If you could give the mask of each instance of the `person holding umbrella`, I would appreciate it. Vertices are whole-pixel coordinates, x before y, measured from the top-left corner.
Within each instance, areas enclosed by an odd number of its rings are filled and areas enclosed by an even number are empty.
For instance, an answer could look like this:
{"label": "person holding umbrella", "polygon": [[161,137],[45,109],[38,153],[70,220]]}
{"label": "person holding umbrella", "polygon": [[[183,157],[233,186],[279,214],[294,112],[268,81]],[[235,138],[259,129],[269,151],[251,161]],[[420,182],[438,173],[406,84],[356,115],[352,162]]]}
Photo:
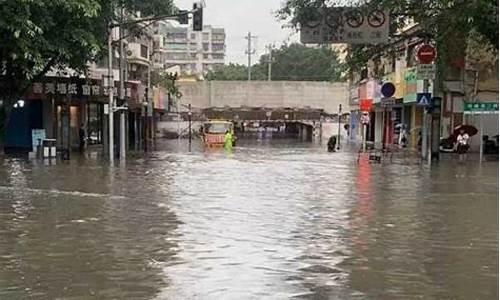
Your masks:
{"label": "person holding umbrella", "polygon": [[461,125],[455,128],[454,136],[455,134],[456,136],[456,145],[455,143],[456,150],[459,156],[459,161],[464,161],[466,158],[466,154],[470,147],[469,144],[470,137],[476,134],[477,134],[477,129],[475,127],[468,125]]}

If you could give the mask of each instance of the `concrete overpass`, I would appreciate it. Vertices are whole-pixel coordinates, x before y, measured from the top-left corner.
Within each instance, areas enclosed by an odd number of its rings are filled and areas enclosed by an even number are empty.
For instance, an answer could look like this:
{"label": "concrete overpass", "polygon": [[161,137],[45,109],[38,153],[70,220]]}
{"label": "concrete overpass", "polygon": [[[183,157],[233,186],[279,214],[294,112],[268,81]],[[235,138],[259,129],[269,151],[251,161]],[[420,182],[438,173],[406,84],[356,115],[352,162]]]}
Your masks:
{"label": "concrete overpass", "polygon": [[307,139],[313,138],[321,135],[321,117],[337,115],[341,104],[344,112],[348,111],[349,99],[348,83],[288,81],[201,81],[198,82],[179,82],[180,90],[183,96],[181,101],[183,105],[182,119],[187,121],[187,112],[185,108],[187,104],[191,104],[197,120],[206,119],[223,119],[232,120],[237,123],[245,123],[258,122],[262,124],[280,123],[285,125],[288,130],[295,132],[301,137]]}
{"label": "concrete overpass", "polygon": [[200,81],[198,82],[179,82],[180,89],[183,94],[182,101],[183,104],[191,104],[193,108],[201,109],[214,108],[236,108],[297,109],[303,109],[322,110],[328,114],[337,114],[340,103],[346,112],[349,104],[349,95],[347,83],[343,83],[291,81]]}

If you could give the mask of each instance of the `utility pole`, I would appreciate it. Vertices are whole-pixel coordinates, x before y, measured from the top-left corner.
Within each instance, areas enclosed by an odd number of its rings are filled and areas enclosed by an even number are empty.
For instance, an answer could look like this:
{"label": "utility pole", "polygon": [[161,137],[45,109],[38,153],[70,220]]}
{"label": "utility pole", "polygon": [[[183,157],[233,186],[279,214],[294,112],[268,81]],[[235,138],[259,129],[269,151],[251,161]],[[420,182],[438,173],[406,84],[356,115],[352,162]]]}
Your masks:
{"label": "utility pole", "polygon": [[339,104],[339,108],[338,121],[338,143],[337,150],[340,150],[341,148],[341,144],[340,146],[341,140],[341,120],[342,110],[342,106],[343,105]]}
{"label": "utility pole", "polygon": [[[124,69],[125,62],[123,57],[124,55],[124,39],[123,26],[120,26],[119,29],[120,42],[119,43],[119,57],[120,55],[119,64],[119,98],[123,109],[126,106],[125,101],[125,88],[124,84],[125,78]],[[121,110],[120,113],[120,159],[125,161],[126,157],[126,152],[125,123],[125,114],[126,110]],[[123,24],[124,18],[124,9],[125,8],[121,7],[121,21]]]}
{"label": "utility pole", "polygon": [[191,151],[192,141],[192,108],[190,103],[188,106],[189,111],[188,111],[189,129],[189,151]]}
{"label": "utility pole", "polygon": [[255,54],[255,49],[252,49],[252,39],[254,39],[258,37],[256,36],[252,36],[250,30],[245,38],[248,42],[247,43],[247,49],[245,53],[248,55],[248,81],[251,81],[251,58],[252,54]]}
{"label": "utility pole", "polygon": [[113,58],[113,48],[112,44],[113,36],[113,26],[111,23],[109,27],[108,40],[108,74],[107,79],[108,97],[108,102],[109,110],[108,108],[109,134],[108,133],[109,141],[109,160],[112,165],[114,161],[114,120],[113,116],[114,112],[114,91],[113,68],[112,64]]}
{"label": "utility pole", "polygon": [[271,44],[267,47],[269,52],[268,61],[268,81],[271,81],[272,75],[272,52],[274,47]]}

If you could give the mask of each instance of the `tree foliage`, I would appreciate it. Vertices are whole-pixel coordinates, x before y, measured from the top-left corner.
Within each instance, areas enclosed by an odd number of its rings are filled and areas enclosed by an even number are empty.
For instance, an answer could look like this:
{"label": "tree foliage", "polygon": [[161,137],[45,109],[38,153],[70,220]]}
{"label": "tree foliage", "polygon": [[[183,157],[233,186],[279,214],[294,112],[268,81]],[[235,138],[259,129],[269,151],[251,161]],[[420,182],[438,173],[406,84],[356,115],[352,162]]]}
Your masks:
{"label": "tree foliage", "polygon": [[247,80],[248,76],[247,75],[247,66],[239,64],[230,63],[230,64],[215,68],[214,70],[208,72],[206,76],[206,80],[220,80],[224,81],[239,80]]}
{"label": "tree foliage", "polygon": [[[391,33],[393,40],[398,38],[397,29],[401,29],[411,21],[420,24],[421,28],[418,32],[418,36],[424,39],[435,41],[438,45],[438,52],[447,54],[439,56],[441,65],[451,63],[465,52],[465,40],[471,31],[482,36],[498,51],[498,2],[493,0],[473,0],[469,1],[459,0],[370,0],[363,2],[365,6],[389,10],[391,14]],[[326,4],[332,5],[341,5],[335,1],[312,0],[286,0],[276,16],[280,19],[285,20],[298,28],[299,24],[308,18],[311,11]],[[348,50],[347,63],[350,70],[359,71],[360,66],[369,58],[383,49],[385,45],[351,45]],[[346,2],[353,6],[359,5],[360,1],[351,1]]]}
{"label": "tree foliage", "polygon": [[97,58],[107,46],[106,42],[109,22],[116,19],[115,11],[117,7],[123,6],[127,11],[141,10],[144,15],[156,15],[169,14],[175,9],[171,0],[39,0],[35,1],[15,0],[0,0],[0,98],[8,114],[13,102],[23,95],[33,82],[41,78],[49,71],[54,68],[69,68],[81,73],[87,70],[88,62]]}
{"label": "tree foliage", "polygon": [[[342,67],[339,62],[337,52],[326,46],[313,48],[304,46],[300,44],[292,44],[288,45],[282,45],[279,49],[273,50],[272,57],[272,80],[299,81],[338,81],[341,75]],[[233,64],[229,64],[208,73],[207,80],[247,80],[247,67],[243,65]],[[262,55],[258,63],[252,66],[252,80],[267,80],[268,76],[268,67],[269,55]]]}

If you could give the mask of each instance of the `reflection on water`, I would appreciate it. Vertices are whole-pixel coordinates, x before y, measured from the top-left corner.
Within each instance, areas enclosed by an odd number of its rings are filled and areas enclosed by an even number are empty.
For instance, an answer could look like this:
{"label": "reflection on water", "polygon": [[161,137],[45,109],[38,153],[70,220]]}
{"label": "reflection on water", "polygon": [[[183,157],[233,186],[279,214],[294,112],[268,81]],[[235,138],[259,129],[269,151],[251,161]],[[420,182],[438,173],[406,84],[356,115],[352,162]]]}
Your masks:
{"label": "reflection on water", "polygon": [[33,298],[100,299],[498,299],[498,163],[461,165],[445,162],[431,171],[414,165],[394,164],[385,166],[357,163],[354,155],[346,153],[329,154],[311,144],[283,140],[250,142],[242,140],[231,154],[221,151],[203,152],[195,142],[192,153],[187,153],[187,143],[167,142],[148,158],[128,161],[127,165],[112,169],[96,161],[75,161],[68,165],[44,166],[30,162],[14,160],[4,161],[0,173],[0,299]]}

